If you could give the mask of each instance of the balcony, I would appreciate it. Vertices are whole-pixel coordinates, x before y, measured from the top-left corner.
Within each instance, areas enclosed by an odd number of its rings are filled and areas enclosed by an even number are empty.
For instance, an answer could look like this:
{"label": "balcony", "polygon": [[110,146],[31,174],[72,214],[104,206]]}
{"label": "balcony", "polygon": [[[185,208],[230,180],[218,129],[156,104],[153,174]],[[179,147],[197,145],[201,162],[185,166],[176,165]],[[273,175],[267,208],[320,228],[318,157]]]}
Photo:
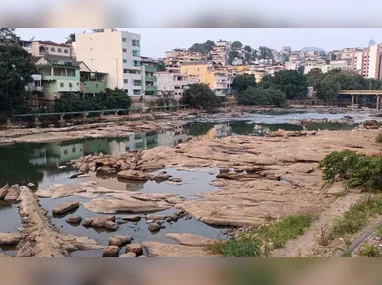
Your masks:
{"label": "balcony", "polygon": [[154,76],[146,76],[145,79],[146,81],[155,82],[157,81],[157,78]]}
{"label": "balcony", "polygon": [[145,71],[148,72],[154,72],[152,73],[157,72],[157,68],[156,67],[148,66],[147,66],[143,64],[145,67]]}
{"label": "balcony", "polygon": [[43,92],[43,87],[41,86],[26,86],[26,90],[28,91],[35,92]]}
{"label": "balcony", "polygon": [[145,86],[145,91],[157,91],[157,87],[155,86]]}

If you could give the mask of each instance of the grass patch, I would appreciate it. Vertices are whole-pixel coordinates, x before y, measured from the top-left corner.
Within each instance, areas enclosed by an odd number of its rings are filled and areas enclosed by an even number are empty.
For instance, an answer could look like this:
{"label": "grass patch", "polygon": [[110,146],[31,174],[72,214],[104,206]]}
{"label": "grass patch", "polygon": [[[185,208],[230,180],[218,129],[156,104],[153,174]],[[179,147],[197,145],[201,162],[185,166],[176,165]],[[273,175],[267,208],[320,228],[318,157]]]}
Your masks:
{"label": "grass patch", "polygon": [[325,225],[321,226],[318,234],[316,237],[316,241],[319,246],[325,246],[329,245],[329,244],[331,240],[331,233],[330,229],[326,223]]}
{"label": "grass patch", "polygon": [[361,246],[360,253],[359,255],[363,257],[380,257],[380,255],[378,247],[372,244],[371,245],[367,244],[365,244]]}
{"label": "grass patch", "polygon": [[382,238],[382,226],[378,226],[376,229],[376,232],[375,233],[377,237]]}
{"label": "grass patch", "polygon": [[350,207],[350,209],[344,213],[343,217],[342,217],[334,222],[330,235],[333,239],[336,238],[343,237],[348,234],[353,234],[357,232],[368,224],[370,218],[377,214],[382,214],[382,196],[369,196],[362,199],[358,202]]}
{"label": "grass patch", "polygon": [[250,233],[244,233],[235,239],[222,242],[217,242],[211,245],[207,246],[207,250],[211,251],[212,253],[219,254],[226,256],[244,257],[255,256],[267,256],[270,250],[280,248],[290,239],[296,238],[299,235],[303,234],[305,229],[308,228],[313,220],[314,216],[309,214],[305,214],[301,215],[289,216],[280,221],[267,226],[263,226],[255,228]]}

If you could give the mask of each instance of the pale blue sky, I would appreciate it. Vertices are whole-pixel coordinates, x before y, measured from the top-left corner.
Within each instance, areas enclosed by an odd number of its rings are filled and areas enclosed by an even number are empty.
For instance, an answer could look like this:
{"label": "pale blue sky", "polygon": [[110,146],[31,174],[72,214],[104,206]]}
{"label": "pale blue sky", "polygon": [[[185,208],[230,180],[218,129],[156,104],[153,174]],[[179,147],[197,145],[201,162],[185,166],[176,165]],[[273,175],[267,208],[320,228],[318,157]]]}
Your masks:
{"label": "pale blue sky", "polygon": [[[209,39],[215,41],[221,39],[233,41],[238,40],[253,47],[257,47],[264,45],[278,50],[285,46],[289,45],[295,50],[299,50],[307,46],[313,46],[320,47],[326,50],[340,49],[346,47],[366,47],[370,39],[374,39],[376,43],[382,43],[382,28],[372,29],[368,28],[358,29],[349,28],[347,29],[329,28],[325,29],[321,28],[311,29],[285,28],[281,29],[273,28],[264,29],[258,28],[222,28],[218,29],[178,28],[138,28],[128,29],[120,28],[123,30],[141,34],[142,40],[142,55],[150,57],[163,57],[165,51],[177,47],[183,47],[187,48],[196,42],[203,42]],[[91,30],[86,28],[18,28],[16,31],[23,39],[28,40],[35,36],[35,40],[51,40],[57,42],[64,42],[68,34],[72,32],[79,33]]]}

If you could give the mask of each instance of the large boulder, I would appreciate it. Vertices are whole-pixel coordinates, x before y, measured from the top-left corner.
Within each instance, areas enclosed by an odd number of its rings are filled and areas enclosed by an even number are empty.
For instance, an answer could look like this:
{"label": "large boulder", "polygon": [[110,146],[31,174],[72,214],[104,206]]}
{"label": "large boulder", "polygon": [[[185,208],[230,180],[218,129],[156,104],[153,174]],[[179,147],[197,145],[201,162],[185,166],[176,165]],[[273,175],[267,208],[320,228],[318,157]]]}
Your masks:
{"label": "large boulder", "polygon": [[120,246],[127,244],[131,242],[133,238],[131,236],[127,235],[117,235],[115,236],[109,237],[108,241],[109,245]]}
{"label": "large boulder", "polygon": [[130,244],[126,246],[126,253],[132,252],[136,254],[136,256],[139,256],[143,254],[143,249],[141,244],[133,243],[135,244]]}
{"label": "large boulder", "polygon": [[104,225],[104,227],[108,229],[113,231],[117,231],[119,229],[119,225],[116,223],[111,221],[107,221]]}
{"label": "large boulder", "polygon": [[155,232],[160,230],[161,228],[161,226],[159,224],[155,223],[150,223],[148,227],[148,228],[151,232]]}
{"label": "large boulder", "polygon": [[118,257],[119,255],[120,248],[117,246],[107,246],[106,248],[105,246],[103,253],[103,257]]}
{"label": "large boulder", "polygon": [[363,122],[363,125],[365,129],[378,129],[379,127],[379,123],[375,120],[367,120]]}
{"label": "large boulder", "polygon": [[118,172],[117,177],[121,179],[131,180],[146,181],[150,179],[150,176],[140,171],[134,170],[126,170]]}
{"label": "large boulder", "polygon": [[14,246],[18,245],[22,238],[22,236],[21,234],[16,232],[17,233],[0,233],[0,245],[3,246]]}
{"label": "large boulder", "polygon": [[132,252],[128,252],[128,253],[123,254],[118,257],[136,257],[136,254]]}
{"label": "large boulder", "polygon": [[0,200],[4,199],[7,195],[9,189],[9,185],[7,184],[1,188],[0,191]]}
{"label": "large boulder", "polygon": [[81,223],[82,219],[82,217],[78,215],[72,215],[74,216],[70,216],[64,220],[68,223],[73,224],[77,224]]}
{"label": "large boulder", "polygon": [[16,201],[18,198],[20,194],[20,186],[18,185],[13,185],[13,186],[9,188],[5,197],[4,200],[11,201]]}
{"label": "large boulder", "polygon": [[91,226],[99,228],[101,228],[105,227],[106,222],[110,221],[113,222],[115,221],[115,216],[113,215],[109,216],[107,216],[97,217],[93,219],[90,225]]}
{"label": "large boulder", "polygon": [[125,215],[127,216],[123,216],[119,219],[126,221],[136,222],[141,220],[141,217],[138,215]]}
{"label": "large boulder", "polygon": [[54,215],[61,215],[66,213],[71,210],[75,209],[79,207],[79,202],[75,201],[66,201],[61,203],[52,209],[53,216]]}

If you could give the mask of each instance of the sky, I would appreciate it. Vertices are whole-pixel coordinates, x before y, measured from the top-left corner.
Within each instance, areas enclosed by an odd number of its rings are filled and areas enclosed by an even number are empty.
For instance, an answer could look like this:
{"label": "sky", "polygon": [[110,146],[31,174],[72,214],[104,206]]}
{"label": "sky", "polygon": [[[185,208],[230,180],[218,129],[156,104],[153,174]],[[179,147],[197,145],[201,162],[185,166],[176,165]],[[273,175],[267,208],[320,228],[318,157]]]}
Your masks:
{"label": "sky", "polygon": [[[382,28],[132,28],[128,29],[124,28],[117,28],[120,30],[126,30],[130,32],[141,34],[141,52],[142,56],[157,58],[164,57],[165,52],[174,48],[188,48],[194,43],[209,40],[217,41],[221,39],[231,41],[237,40],[254,48],[261,46],[266,46],[273,49],[279,50],[284,46],[291,46],[293,50],[299,50],[305,47],[318,47],[327,51],[349,47],[367,47],[370,39],[372,39],[377,43],[382,43]],[[34,36],[34,40],[49,40],[60,43],[65,41],[65,38],[71,33],[82,33],[85,31],[89,32],[92,29],[84,28],[17,28],[16,31],[23,40],[31,40]]]}

